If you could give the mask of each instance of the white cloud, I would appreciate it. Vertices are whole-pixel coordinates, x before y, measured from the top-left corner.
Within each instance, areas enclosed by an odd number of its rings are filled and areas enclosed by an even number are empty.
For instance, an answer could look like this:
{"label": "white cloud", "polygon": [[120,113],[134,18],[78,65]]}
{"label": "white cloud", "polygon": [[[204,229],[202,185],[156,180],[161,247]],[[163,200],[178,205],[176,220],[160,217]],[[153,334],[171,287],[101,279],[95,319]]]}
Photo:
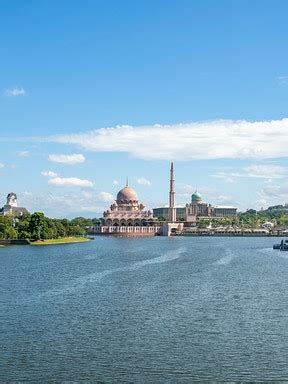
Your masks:
{"label": "white cloud", "polygon": [[281,166],[270,164],[266,165],[251,165],[245,168],[244,169],[244,173],[245,171],[248,175],[250,177],[270,179],[277,179],[285,177],[288,173],[288,168]]}
{"label": "white cloud", "polygon": [[112,194],[98,190],[94,188],[84,189],[79,190],[70,188],[53,188],[48,186],[44,192],[33,193],[29,192],[19,192],[18,196],[19,202],[31,212],[42,211],[49,217],[65,217],[70,218],[82,215],[83,214],[88,217],[102,217],[104,211],[108,209],[110,205],[115,199]]}
{"label": "white cloud", "polygon": [[278,76],[277,79],[278,83],[282,85],[288,85],[288,76]]}
{"label": "white cloud", "polygon": [[137,178],[137,183],[143,186],[148,186],[150,187],[152,185],[150,181],[142,177],[138,179]]}
{"label": "white cloud", "polygon": [[105,192],[100,192],[97,197],[98,197],[99,200],[103,202],[113,202],[115,199],[113,195],[109,193]]}
{"label": "white cloud", "polygon": [[54,178],[58,176],[57,173],[56,173],[52,171],[42,171],[41,174],[46,177],[50,178]]}
{"label": "white cloud", "polygon": [[88,150],[100,152],[125,152],[134,157],[149,160],[171,159],[178,160],[212,159],[229,158],[263,158],[287,157],[288,135],[288,118],[280,120],[251,122],[243,120],[239,121],[223,120],[185,124],[142,126],[138,127],[128,126],[117,126],[113,128],[104,128],[85,133],[52,136],[44,139],[48,141],[76,145]]}
{"label": "white cloud", "polygon": [[82,212],[94,212],[94,214],[101,209],[99,206],[93,205],[89,205],[87,206],[81,206],[80,209]]}
{"label": "white cloud", "polygon": [[17,156],[20,157],[29,157],[30,156],[30,152],[26,150],[22,151],[17,152]]}
{"label": "white cloud", "polygon": [[120,183],[116,180],[114,180],[112,184],[114,185],[118,185]]}
{"label": "white cloud", "polygon": [[11,97],[24,96],[26,93],[26,91],[21,87],[22,88],[18,87],[14,87],[10,89],[6,89],[5,93],[6,95]]}
{"label": "white cloud", "polygon": [[84,191],[81,191],[82,196],[86,199],[91,199],[93,197],[93,193],[90,191],[82,190]]}
{"label": "white cloud", "polygon": [[288,168],[272,164],[268,164],[264,165],[260,164],[252,164],[252,165],[239,169],[241,170],[226,172],[219,172],[211,176],[217,178],[223,179],[227,182],[234,182],[236,178],[260,178],[268,180],[279,179],[283,178],[288,176]]}
{"label": "white cloud", "polygon": [[72,217],[79,216],[83,212],[91,213],[88,215],[92,217],[98,217],[102,216],[102,212],[108,207],[99,201],[98,202],[96,194],[91,194],[90,198],[84,197],[81,193],[77,193],[65,190],[64,194],[62,190],[55,192],[36,193],[34,194],[25,192],[18,197],[21,202],[21,205],[26,207],[31,212],[42,210],[48,217]]}
{"label": "white cloud", "polygon": [[89,187],[87,188],[93,187],[93,183],[91,181],[74,177],[64,178],[58,177],[54,177],[49,179],[48,183],[55,186],[66,187],[71,187],[75,186],[80,187]]}
{"label": "white cloud", "polygon": [[68,165],[74,165],[76,164],[85,162],[85,157],[81,154],[64,155],[64,154],[51,154],[48,156],[48,160],[54,162],[60,163]]}
{"label": "white cloud", "polygon": [[[49,178],[48,183],[51,185],[63,187],[74,187],[72,186],[80,187],[89,188],[93,187],[93,183],[91,181],[74,177],[63,178],[59,176],[58,175],[58,174],[52,171],[43,171],[40,173],[44,176]],[[89,198],[92,196],[87,193],[86,196],[85,195],[85,191],[81,191],[84,197]]]}
{"label": "white cloud", "polygon": [[191,193],[195,192],[196,189],[197,188],[189,184],[180,183],[176,183],[176,190],[177,194],[183,195],[187,196],[192,194]]}
{"label": "white cloud", "polygon": [[236,177],[239,177],[239,175],[238,173],[230,172],[219,172],[213,175],[212,176],[212,177],[220,179],[222,179],[228,183],[234,183]]}
{"label": "white cloud", "polygon": [[0,162],[0,168],[4,168],[4,164]]}
{"label": "white cloud", "polygon": [[275,185],[270,185],[260,190],[257,194],[257,203],[261,202],[260,203],[265,206],[269,206],[288,203],[288,182],[284,181],[283,183]]}

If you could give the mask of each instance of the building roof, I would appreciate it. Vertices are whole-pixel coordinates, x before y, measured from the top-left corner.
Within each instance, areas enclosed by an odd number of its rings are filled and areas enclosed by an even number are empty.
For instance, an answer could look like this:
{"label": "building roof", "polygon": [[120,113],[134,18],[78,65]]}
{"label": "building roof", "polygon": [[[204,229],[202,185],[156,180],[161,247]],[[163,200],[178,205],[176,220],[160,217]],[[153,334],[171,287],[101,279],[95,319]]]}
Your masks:
{"label": "building roof", "polygon": [[10,192],[7,196],[7,198],[9,198],[13,196],[17,199],[17,197],[16,193],[12,192]]}
{"label": "building roof", "polygon": [[118,192],[116,201],[118,202],[116,203],[127,203],[131,201],[138,201],[138,197],[136,191],[132,188],[128,186],[126,186]]}
{"label": "building roof", "polygon": [[198,192],[196,191],[192,194],[191,198],[192,202],[197,201],[202,201],[202,195]]}

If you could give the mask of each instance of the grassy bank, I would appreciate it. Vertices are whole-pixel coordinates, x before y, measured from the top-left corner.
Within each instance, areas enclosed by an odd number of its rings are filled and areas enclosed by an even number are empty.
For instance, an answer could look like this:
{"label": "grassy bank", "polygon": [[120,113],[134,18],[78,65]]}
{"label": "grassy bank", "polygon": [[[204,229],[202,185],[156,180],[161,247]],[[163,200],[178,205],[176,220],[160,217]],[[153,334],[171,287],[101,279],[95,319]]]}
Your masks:
{"label": "grassy bank", "polygon": [[74,243],[85,242],[90,241],[90,239],[85,237],[63,237],[65,238],[53,239],[42,240],[32,241],[31,240],[30,245],[40,246],[49,245],[65,244]]}

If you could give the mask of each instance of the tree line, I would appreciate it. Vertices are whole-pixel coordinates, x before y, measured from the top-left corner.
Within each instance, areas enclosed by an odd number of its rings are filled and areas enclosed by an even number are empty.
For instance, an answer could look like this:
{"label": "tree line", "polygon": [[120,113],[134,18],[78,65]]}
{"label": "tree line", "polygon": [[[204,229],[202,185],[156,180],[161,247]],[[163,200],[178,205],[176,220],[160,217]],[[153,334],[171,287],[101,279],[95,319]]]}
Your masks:
{"label": "tree line", "polygon": [[248,212],[240,213],[234,217],[228,217],[218,218],[212,217],[208,219],[204,219],[200,217],[197,221],[197,228],[205,228],[210,225],[213,229],[219,226],[229,226],[241,228],[246,229],[256,229],[261,227],[264,223],[270,222],[275,225],[284,226],[288,226],[288,216],[287,212],[272,210],[258,211],[250,209]]}
{"label": "tree line", "polygon": [[86,235],[88,227],[99,224],[99,220],[80,217],[75,218],[71,220],[65,219],[53,219],[47,217],[41,212],[36,212],[32,214],[26,214],[20,217],[16,217],[11,215],[0,216],[0,239],[24,239],[37,240],[56,239],[71,236],[82,236]]}
{"label": "tree line", "polygon": [[[77,217],[71,220],[65,219],[55,219],[46,217],[43,212],[36,212],[32,214],[26,214],[20,217],[16,217],[12,215],[0,216],[0,239],[23,239],[38,240],[55,239],[72,236],[83,236],[87,234],[87,228],[101,224],[101,220],[96,218],[93,219],[81,217]],[[283,210],[276,210],[256,211],[252,209],[244,213],[240,213],[235,217],[218,218],[212,217],[208,219],[199,218],[197,221],[197,228],[205,228],[210,225],[213,228],[220,226],[236,226],[241,228],[252,229],[260,228],[266,222],[271,222],[275,225],[288,226],[288,212],[283,212]],[[159,221],[165,221],[165,218],[158,218]]]}

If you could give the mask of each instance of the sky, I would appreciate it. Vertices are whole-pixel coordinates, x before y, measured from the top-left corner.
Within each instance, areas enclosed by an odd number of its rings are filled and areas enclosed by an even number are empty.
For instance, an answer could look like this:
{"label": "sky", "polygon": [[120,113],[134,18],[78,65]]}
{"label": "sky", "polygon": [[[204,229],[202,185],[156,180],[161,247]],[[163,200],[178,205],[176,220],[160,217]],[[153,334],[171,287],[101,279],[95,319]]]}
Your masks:
{"label": "sky", "polygon": [[137,191],[139,199],[148,209],[168,205],[169,172],[170,160],[175,164],[177,205],[182,206],[191,201],[191,194],[196,190],[202,194],[204,201],[213,205],[236,206],[240,211],[288,203],[288,37],[288,2],[284,0],[144,0],[61,0],[0,0],[0,206],[4,205],[8,192],[16,192],[19,205],[33,211],[42,211],[49,217],[101,217],[129,177],[129,185]]}

